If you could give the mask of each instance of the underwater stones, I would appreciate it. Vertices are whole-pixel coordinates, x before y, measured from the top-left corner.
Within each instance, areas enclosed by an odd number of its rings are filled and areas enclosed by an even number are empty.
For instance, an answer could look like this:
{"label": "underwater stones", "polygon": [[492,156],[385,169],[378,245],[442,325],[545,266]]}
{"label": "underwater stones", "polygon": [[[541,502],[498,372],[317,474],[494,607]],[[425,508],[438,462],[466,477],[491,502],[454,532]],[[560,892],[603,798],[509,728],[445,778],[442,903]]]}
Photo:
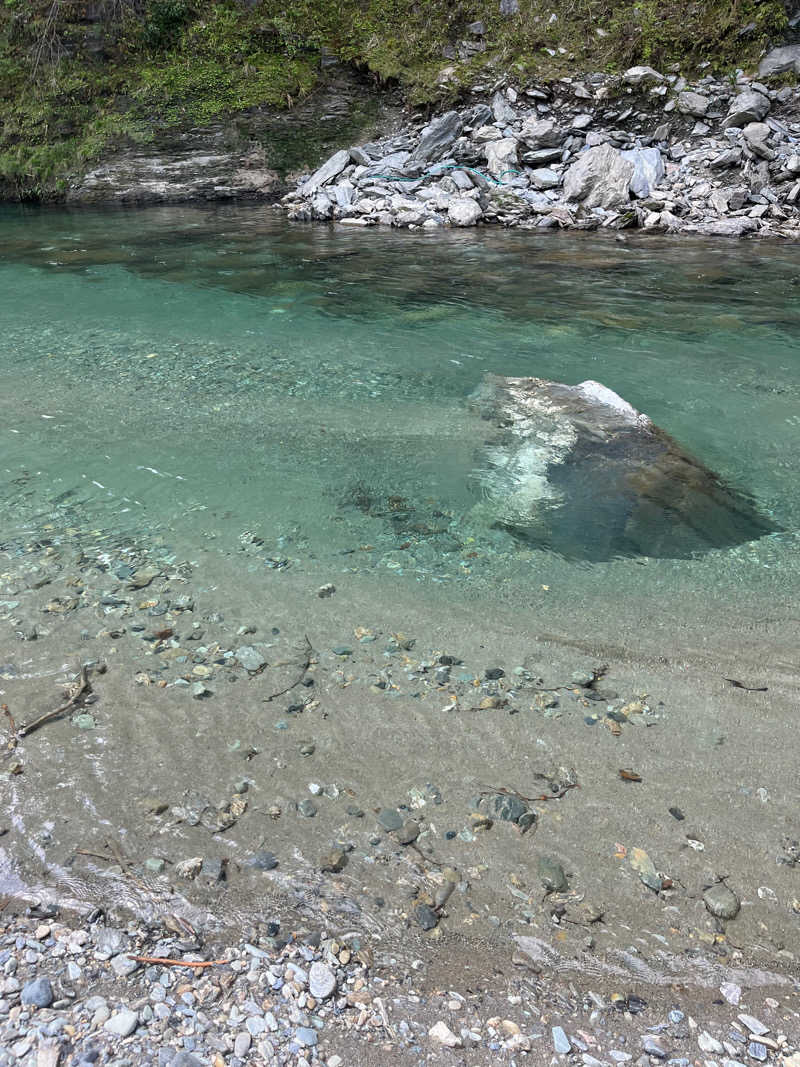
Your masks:
{"label": "underwater stones", "polygon": [[540,856],[537,865],[537,872],[540,881],[547,893],[559,893],[568,890],[568,881],[562,865],[552,857],[546,856]]}
{"label": "underwater stones", "polygon": [[740,901],[736,894],[724,884],[720,882],[708,888],[703,895],[703,900],[708,911],[717,918],[730,921],[736,917],[740,909]]}
{"label": "underwater stones", "polygon": [[732,489],[644,415],[600,382],[588,381],[572,386],[536,378],[511,378],[489,375],[472,397],[473,409],[492,426],[476,477],[484,500],[476,507],[486,519],[513,534],[520,541],[550,549],[566,557],[600,561],[627,555],[685,559],[711,549],[729,547],[764,536],[777,528],[761,515],[747,496]]}

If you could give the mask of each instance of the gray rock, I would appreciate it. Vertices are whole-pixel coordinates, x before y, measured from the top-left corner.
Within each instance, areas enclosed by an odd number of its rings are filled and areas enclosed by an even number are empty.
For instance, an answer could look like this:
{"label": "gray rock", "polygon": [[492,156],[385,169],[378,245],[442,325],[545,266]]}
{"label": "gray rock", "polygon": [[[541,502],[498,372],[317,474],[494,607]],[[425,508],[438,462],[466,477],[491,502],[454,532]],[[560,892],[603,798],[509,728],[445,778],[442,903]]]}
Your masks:
{"label": "gray rock", "polygon": [[337,983],[336,977],[331,968],[321,962],[316,962],[311,965],[308,978],[309,986],[309,991],[313,997],[319,1001],[324,1000],[331,996],[336,989]]}
{"label": "gray rock", "polygon": [[121,954],[111,959],[111,968],[118,977],[128,977],[140,968],[140,963],[126,955]]}
{"label": "gray rock", "polygon": [[245,1030],[237,1034],[234,1043],[234,1055],[241,1059],[245,1057],[249,1051],[251,1046],[252,1040],[251,1034]]}
{"label": "gray rock", "polygon": [[21,995],[21,1003],[26,1006],[33,1006],[41,1008],[47,1008],[53,1003],[54,995],[51,984],[48,978],[44,977],[40,977],[29,982],[22,988]]}
{"label": "gray rock", "polygon": [[736,894],[723,883],[717,883],[709,888],[704,892],[703,897],[707,910],[716,917],[726,920],[734,919],[740,910],[740,902]]}
{"label": "gray rock", "polygon": [[517,117],[516,111],[511,105],[503,92],[497,91],[493,96],[491,105],[494,118],[496,122],[506,123],[514,121]]}
{"label": "gray rock", "polygon": [[661,152],[656,148],[648,148],[623,151],[621,155],[634,165],[633,175],[630,180],[630,192],[635,196],[641,198],[649,197],[654,189],[662,182],[665,173],[665,169]]}
{"label": "gray rock", "polygon": [[742,127],[752,122],[759,122],[766,117],[770,109],[770,101],[766,96],[754,90],[748,90],[735,97],[731,102],[728,113],[723,123],[723,128]]}
{"label": "gray rock", "polygon": [[318,1037],[315,1030],[309,1027],[301,1027],[296,1027],[295,1034],[295,1038],[298,1043],[305,1047],[315,1047],[318,1042]]}
{"label": "gray rock", "polygon": [[428,162],[441,158],[445,151],[457,138],[461,132],[462,126],[461,117],[457,111],[450,111],[436,118],[423,129],[419,143],[413,154],[412,159],[419,162]]}
{"label": "gray rock", "polygon": [[270,871],[278,867],[278,861],[274,854],[268,851],[257,851],[247,862],[247,866],[262,871]]}
{"label": "gray rock", "polygon": [[336,177],[350,164],[350,155],[349,150],[341,150],[332,156],[300,186],[299,191],[303,197],[310,197],[322,186]]}
{"label": "gray rock", "polygon": [[761,61],[758,69],[759,77],[768,77],[790,71],[800,74],[800,44],[792,44],[772,49]]}
{"label": "gray rock", "polygon": [[752,1041],[748,1045],[748,1054],[751,1058],[761,1062],[766,1062],[768,1055],[768,1051],[767,1046],[760,1042]]}
{"label": "gray rock", "polygon": [[383,808],[378,815],[378,821],[382,827],[388,831],[395,831],[400,829],[403,824],[403,819],[399,812],[395,809]]}
{"label": "gray rock", "polygon": [[448,206],[448,217],[451,224],[457,227],[468,227],[476,225],[482,216],[482,210],[477,201],[467,197],[459,197],[452,200]]}
{"label": "gray rock", "polygon": [[658,1039],[652,1035],[648,1035],[643,1038],[642,1043],[643,1050],[650,1056],[660,1060],[666,1059],[668,1054]]}
{"label": "gray rock", "polygon": [[500,14],[507,16],[512,16],[519,13],[519,0],[500,0]]}
{"label": "gray rock", "polygon": [[695,226],[695,232],[706,236],[729,237],[742,237],[759,229],[756,219],[741,217],[734,217],[705,222]]}
{"label": "gray rock", "polygon": [[568,200],[582,201],[585,208],[602,207],[608,209],[618,209],[628,206],[630,185],[635,169],[634,164],[623,157],[620,151],[605,143],[582,152],[575,163],[570,166],[564,177],[564,193]]}
{"label": "gray rock", "polygon": [[553,1046],[556,1053],[563,1054],[568,1054],[573,1049],[570,1041],[562,1027],[558,1026],[553,1026],[552,1030]]}
{"label": "gray rock", "polygon": [[762,122],[750,122],[742,130],[742,136],[750,150],[755,154],[767,160],[771,160],[775,158],[775,152],[769,148],[766,142],[772,132],[770,126]]}
{"label": "gray rock", "polygon": [[555,123],[549,119],[542,119],[534,116],[525,120],[521,128],[520,138],[527,147],[533,150],[544,148],[554,148],[560,146],[564,140],[564,132],[556,127]]}
{"label": "gray rock", "polygon": [[96,927],[93,937],[96,955],[104,955],[107,959],[125,950],[128,946],[128,938],[124,932],[116,927]]}
{"label": "gray rock", "polygon": [[225,867],[221,859],[211,858],[203,858],[202,865],[200,871],[200,877],[205,881],[212,884],[216,884],[225,881]]}
{"label": "gray rock", "polygon": [[537,168],[531,172],[530,177],[532,183],[537,189],[542,190],[557,188],[561,183],[561,176],[551,169],[545,168]]}
{"label": "gray rock", "polygon": [[738,1018],[747,1028],[750,1032],[758,1037],[762,1037],[769,1032],[769,1027],[756,1018],[746,1013],[739,1013]]}
{"label": "gray rock", "polygon": [[477,804],[477,810],[493,819],[517,823],[521,817],[527,813],[528,809],[525,803],[517,796],[497,793],[480,798]]}
{"label": "gray rock", "polygon": [[626,84],[638,87],[642,85],[662,82],[666,79],[652,67],[643,65],[630,68],[623,73],[622,79]]}
{"label": "gray rock", "polygon": [[316,816],[318,810],[315,804],[310,799],[306,798],[298,804],[298,813],[303,817],[308,818],[312,818]]}
{"label": "gray rock", "polygon": [[486,155],[488,169],[495,178],[507,181],[510,176],[508,172],[515,169],[518,161],[517,153],[518,141],[514,138],[503,138],[499,140],[487,143],[484,150]]}
{"label": "gray rock", "polygon": [[254,672],[259,670],[266,665],[267,661],[261,652],[254,646],[242,646],[235,650],[236,658],[241,666],[249,672]]}
{"label": "gray rock", "polygon": [[692,91],[684,91],[678,95],[676,103],[677,110],[683,114],[701,118],[706,115],[711,105],[711,100],[707,97]]}
{"label": "gray rock", "polygon": [[[684,451],[681,446],[618,395],[600,383],[589,381],[571,386],[535,378],[511,378],[489,375],[471,397],[474,410],[487,422],[487,447],[481,458],[482,513],[526,545],[545,545],[571,557],[598,561],[632,553],[663,558],[690,558],[698,551],[751,541],[772,531],[773,524],[758,513],[748,499],[727,488],[717,476]],[[569,471],[569,488],[560,469],[563,464]],[[500,796],[510,804],[516,798]]]}
{"label": "gray rock", "polygon": [[436,927],[439,921],[439,917],[436,912],[426,905],[420,903],[414,908],[413,917],[416,922],[422,929],[427,931]]}
{"label": "gray rock", "polygon": [[420,825],[415,821],[410,819],[405,821],[403,825],[396,833],[396,838],[399,843],[405,845],[411,844],[419,837],[420,831]]}
{"label": "gray rock", "polygon": [[111,1033],[122,1037],[126,1037],[133,1033],[137,1027],[139,1022],[137,1013],[128,1009],[123,1008],[108,1019],[104,1024],[104,1029]]}
{"label": "gray rock", "polygon": [[543,886],[548,893],[553,892],[559,893],[568,890],[568,881],[562,865],[552,857],[541,856],[538,861],[537,869],[539,878]]}
{"label": "gray rock", "polygon": [[170,1067],[203,1067],[202,1063],[197,1057],[186,1051],[181,1050],[177,1053],[170,1063]]}

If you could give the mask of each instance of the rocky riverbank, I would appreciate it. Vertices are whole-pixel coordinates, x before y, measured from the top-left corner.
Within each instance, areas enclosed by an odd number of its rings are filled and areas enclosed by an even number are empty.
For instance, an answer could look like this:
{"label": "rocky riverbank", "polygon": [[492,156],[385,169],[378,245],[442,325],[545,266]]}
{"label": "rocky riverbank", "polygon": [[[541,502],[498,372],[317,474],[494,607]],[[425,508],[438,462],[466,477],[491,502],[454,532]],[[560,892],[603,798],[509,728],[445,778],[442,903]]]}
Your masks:
{"label": "rocky riverbank", "polygon": [[434,230],[442,226],[466,227],[489,223],[522,228],[627,229],[716,236],[800,238],[800,88],[779,82],[800,72],[800,44],[772,50],[761,63],[758,77],[720,78],[710,74],[690,83],[677,70],[662,72],[646,66],[632,67],[620,76],[593,74],[522,88],[505,79],[495,85],[475,84],[473,104],[443,113],[426,123],[411,122],[393,136],[338,151],[282,200],[292,221],[330,221],[357,226],[381,225]]}
{"label": "rocky riverbank", "polygon": [[534,970],[524,952],[504,966],[486,955],[480,967],[463,966],[456,954],[445,963],[429,958],[399,959],[384,947],[318,928],[292,932],[251,930],[234,942],[197,943],[193,932],[109,924],[100,913],[81,918],[34,907],[0,925],[0,1066],[69,1067],[155,1065],[159,1067],[242,1067],[246,1064],[334,1067],[388,1064],[560,1064],[584,1067],[612,1067],[628,1063],[646,1067],[666,1061],[674,1067],[764,1064],[787,1067],[800,1065],[800,1019],[797,994],[723,982],[715,998],[687,998],[677,990],[652,1000],[624,990],[605,996],[581,981],[580,988]]}

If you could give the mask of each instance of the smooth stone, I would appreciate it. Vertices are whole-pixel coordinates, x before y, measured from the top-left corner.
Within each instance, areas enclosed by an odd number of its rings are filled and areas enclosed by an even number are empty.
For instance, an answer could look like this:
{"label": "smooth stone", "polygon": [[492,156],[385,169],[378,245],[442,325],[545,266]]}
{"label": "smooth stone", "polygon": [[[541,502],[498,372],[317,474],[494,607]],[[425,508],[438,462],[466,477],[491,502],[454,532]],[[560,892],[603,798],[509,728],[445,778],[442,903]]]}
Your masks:
{"label": "smooth stone", "polygon": [[309,1027],[301,1027],[296,1027],[295,1034],[295,1038],[299,1043],[305,1047],[315,1047],[318,1042],[318,1037],[316,1031]]}
{"label": "smooth stone", "polygon": [[436,912],[426,905],[422,904],[418,904],[414,910],[413,917],[416,922],[422,929],[427,931],[435,928],[438,924],[439,918]]}
{"label": "smooth stone", "polygon": [[462,1039],[452,1031],[443,1021],[439,1021],[430,1028],[428,1032],[428,1036],[442,1045],[449,1048],[459,1048],[463,1047]]}
{"label": "smooth stone", "polygon": [[244,1031],[237,1034],[234,1043],[234,1055],[241,1059],[248,1053],[252,1042],[251,1033]]}
{"label": "smooth stone", "polygon": [[567,891],[568,887],[568,882],[563,867],[557,860],[547,856],[541,856],[538,861],[537,869],[539,878],[547,893]]}
{"label": "smooth stone", "polygon": [[661,1044],[655,1037],[649,1035],[643,1038],[642,1045],[644,1051],[649,1055],[659,1059],[666,1059],[668,1054]]}
{"label": "smooth stone", "polygon": [[137,1026],[139,1021],[137,1013],[127,1009],[123,1009],[110,1017],[104,1024],[104,1030],[122,1037],[126,1037],[133,1033]]}
{"label": "smooth stone", "polygon": [[305,818],[312,818],[316,816],[318,810],[315,804],[310,799],[306,798],[299,803],[297,810],[300,815]]}
{"label": "smooth stone", "polygon": [[749,1031],[759,1037],[769,1033],[769,1027],[765,1026],[761,1021],[750,1015],[745,1013],[740,1013],[737,1018],[746,1026]]}
{"label": "smooth stone", "polygon": [[767,1060],[768,1052],[767,1047],[759,1042],[753,1041],[748,1044],[748,1055],[752,1058],[758,1061],[763,1062]]}
{"label": "smooth stone", "polygon": [[716,917],[727,920],[735,918],[740,909],[740,902],[735,893],[721,882],[710,887],[704,892],[703,897],[707,910]]}
{"label": "smooth stone", "polygon": [[49,979],[45,977],[40,977],[28,983],[22,988],[21,995],[21,1001],[22,1005],[46,1008],[52,1004],[54,999],[54,993]]}
{"label": "smooth stone", "polygon": [[396,833],[396,838],[399,843],[403,845],[407,845],[413,843],[418,838],[420,831],[420,827],[418,823],[413,820],[407,820],[403,825]]}
{"label": "smooth stone", "polygon": [[568,1054],[572,1049],[572,1043],[561,1026],[554,1026],[552,1029],[552,1035],[554,1050],[560,1054]]}
{"label": "smooth stone", "polygon": [[397,831],[401,829],[403,825],[403,818],[396,809],[383,808],[379,813],[377,817],[378,821],[383,828],[388,831]]}
{"label": "smooth stone", "polygon": [[262,871],[267,871],[275,869],[278,865],[278,861],[274,854],[268,851],[258,851],[247,862],[247,866]]}
{"label": "smooth stone", "polygon": [[336,977],[331,968],[321,962],[314,962],[309,969],[309,991],[316,1000],[324,1000],[331,996],[335,990],[337,985]]}
{"label": "smooth stone", "polygon": [[140,968],[140,963],[132,959],[128,956],[122,954],[115,957],[111,960],[111,968],[118,977],[128,977]]}
{"label": "smooth stone", "polygon": [[253,646],[242,646],[235,651],[235,655],[240,665],[249,672],[254,672],[259,670],[265,666],[267,661],[260,651]]}
{"label": "smooth stone", "polygon": [[246,1018],[245,1025],[251,1037],[256,1037],[263,1033],[267,1027],[266,1022],[262,1016],[253,1015]]}

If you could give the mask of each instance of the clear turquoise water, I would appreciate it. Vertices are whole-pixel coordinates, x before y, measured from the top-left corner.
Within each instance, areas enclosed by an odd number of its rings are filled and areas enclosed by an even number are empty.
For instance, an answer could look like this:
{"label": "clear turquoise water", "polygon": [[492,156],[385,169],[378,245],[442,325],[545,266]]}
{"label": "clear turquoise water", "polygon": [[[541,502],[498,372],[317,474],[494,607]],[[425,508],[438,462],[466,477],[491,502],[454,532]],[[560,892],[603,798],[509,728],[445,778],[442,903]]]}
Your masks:
{"label": "clear turquoise water", "polygon": [[[210,544],[228,554],[247,549],[247,567],[289,565],[327,573],[356,568],[381,590],[397,580],[441,587],[440,594],[525,602],[545,582],[586,603],[738,598],[738,604],[794,599],[798,587],[797,536],[800,506],[797,476],[800,382],[800,256],[793,246],[654,239],[617,243],[613,237],[491,232],[419,234],[288,226],[272,208],[192,207],[113,212],[0,208],[0,424],[3,519],[0,540],[9,543],[67,500],[71,525],[115,527],[142,536],[167,536],[179,555]],[[597,378],[650,416],[723,478],[751,495],[784,532],[692,561],[622,559],[590,566],[516,544],[482,517],[473,478],[481,429],[465,401],[486,372],[545,377],[570,383]]]}

